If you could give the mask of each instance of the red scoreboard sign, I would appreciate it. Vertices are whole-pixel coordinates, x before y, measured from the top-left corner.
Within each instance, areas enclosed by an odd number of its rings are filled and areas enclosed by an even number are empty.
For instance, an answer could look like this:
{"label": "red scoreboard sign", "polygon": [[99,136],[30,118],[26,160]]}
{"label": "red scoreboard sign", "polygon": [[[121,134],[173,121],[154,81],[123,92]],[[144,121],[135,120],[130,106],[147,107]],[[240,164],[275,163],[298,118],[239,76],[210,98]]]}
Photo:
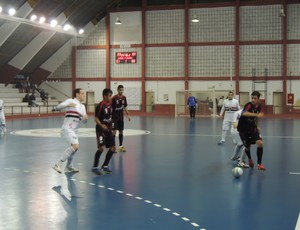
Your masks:
{"label": "red scoreboard sign", "polygon": [[116,58],[115,60],[116,64],[125,63],[136,63],[137,59],[136,61],[137,56],[137,52],[116,52]]}

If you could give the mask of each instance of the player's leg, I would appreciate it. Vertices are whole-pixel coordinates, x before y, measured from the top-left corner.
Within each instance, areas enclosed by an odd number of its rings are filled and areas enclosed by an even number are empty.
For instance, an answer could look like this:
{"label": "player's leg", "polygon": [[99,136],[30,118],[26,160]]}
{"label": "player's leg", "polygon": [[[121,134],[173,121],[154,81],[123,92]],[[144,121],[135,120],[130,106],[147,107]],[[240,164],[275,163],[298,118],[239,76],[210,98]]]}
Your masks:
{"label": "player's leg", "polygon": [[220,145],[224,144],[226,139],[227,131],[230,130],[231,126],[231,122],[223,120],[222,130],[221,139],[218,143]]}
{"label": "player's leg", "polygon": [[107,153],[103,164],[101,168],[102,168],[102,173],[112,173],[108,166],[111,159],[116,148],[115,147],[115,137],[112,132],[110,132],[105,136],[105,140],[104,138],[106,148],[110,148],[109,149]]}
{"label": "player's leg", "polygon": [[119,139],[119,151],[122,152],[126,152],[126,150],[124,146],[123,145],[123,139],[124,135],[123,137],[124,124],[124,120],[120,120],[118,123]]}
{"label": "player's leg", "polygon": [[242,155],[246,155],[248,158],[249,165],[252,169],[254,166],[254,165],[251,155],[250,148],[252,143],[251,138],[248,133],[245,133],[240,131],[239,133],[241,141],[243,142],[244,147],[242,151],[243,151]]}
{"label": "player's leg", "polygon": [[92,171],[93,172],[98,175],[102,175],[101,171],[98,167],[100,158],[102,153],[104,150],[104,139],[103,134],[102,132],[98,130],[98,131],[96,130],[97,147],[97,150],[94,157],[94,160],[93,164]]}
{"label": "player's leg", "polygon": [[263,150],[263,142],[260,136],[259,138],[256,142],[257,150],[257,161],[258,167],[257,165],[258,170],[265,170],[267,169],[263,166],[262,162]]}
{"label": "player's leg", "polygon": [[67,162],[65,170],[65,172],[78,173],[79,171],[78,169],[74,167],[72,163],[73,163],[74,156],[78,149],[79,149],[79,145],[78,143],[76,144],[71,144],[71,146],[75,151],[70,155],[71,156],[67,158]]}
{"label": "player's leg", "polygon": [[70,166],[72,162],[73,158],[73,156],[78,149],[79,147],[78,138],[75,132],[66,131],[62,131],[61,134],[62,137],[67,141],[70,146],[64,150],[64,151],[61,156],[60,160],[56,162],[56,163],[53,167],[53,169],[57,171],[58,173],[62,173],[62,163],[69,159],[71,156],[71,158],[67,164],[68,165]]}
{"label": "player's leg", "polygon": [[192,106],[189,106],[190,118],[192,118]]}
{"label": "player's leg", "polygon": [[237,161],[239,159],[240,151],[243,146],[243,143],[241,141],[238,133],[232,133],[233,141],[235,145],[232,157],[231,158],[232,161]]}
{"label": "player's leg", "polygon": [[194,105],[192,108],[192,118],[195,118],[196,109]]}

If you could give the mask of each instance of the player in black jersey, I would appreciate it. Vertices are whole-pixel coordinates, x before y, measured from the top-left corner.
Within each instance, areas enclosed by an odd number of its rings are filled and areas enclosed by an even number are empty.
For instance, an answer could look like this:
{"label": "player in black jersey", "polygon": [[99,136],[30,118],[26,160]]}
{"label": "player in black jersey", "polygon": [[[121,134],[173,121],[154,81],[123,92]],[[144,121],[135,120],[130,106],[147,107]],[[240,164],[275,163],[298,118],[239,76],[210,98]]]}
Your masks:
{"label": "player in black jersey", "polygon": [[258,162],[257,169],[260,170],[266,170],[262,163],[263,149],[263,143],[258,126],[258,119],[264,115],[261,111],[261,105],[259,99],[261,94],[257,91],[254,91],[251,95],[251,102],[249,102],[245,105],[240,118],[237,129],[245,147],[245,152],[249,159],[249,165],[252,169],[254,166],[253,160],[251,159],[250,148],[251,144],[256,144],[257,148],[257,164]]}
{"label": "player in black jersey", "polygon": [[[95,111],[96,133],[98,149],[95,154],[93,167],[92,170],[95,174],[100,175],[113,172],[109,169],[108,165],[112,156],[115,151],[115,137],[113,129],[114,129],[114,124],[112,116],[113,116],[113,110],[111,102],[112,95],[112,91],[107,88],[103,90],[103,100],[97,106]],[[98,167],[100,157],[104,149],[104,146],[109,149],[106,155],[105,160],[100,170]]]}
{"label": "player in black jersey", "polygon": [[126,96],[123,95],[124,90],[124,86],[122,85],[117,86],[118,94],[114,96],[112,100],[113,110],[113,117],[115,125],[115,130],[119,131],[119,151],[122,152],[126,152],[125,148],[123,145],[123,139],[124,121],[124,111],[126,112],[128,119],[129,122],[131,120],[128,109],[127,108],[127,101]]}

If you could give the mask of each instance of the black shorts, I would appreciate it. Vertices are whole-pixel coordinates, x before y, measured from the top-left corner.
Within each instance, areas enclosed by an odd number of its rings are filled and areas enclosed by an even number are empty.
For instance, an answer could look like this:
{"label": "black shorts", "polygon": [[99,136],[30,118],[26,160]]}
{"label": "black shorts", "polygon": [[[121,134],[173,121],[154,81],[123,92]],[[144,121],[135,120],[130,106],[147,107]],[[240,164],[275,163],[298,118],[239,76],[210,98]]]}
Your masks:
{"label": "black shorts", "polygon": [[259,131],[257,130],[258,131],[250,132],[241,132],[240,130],[239,134],[241,139],[243,143],[246,148],[250,147],[251,144],[255,144],[257,140],[262,140],[261,136]]}
{"label": "black shorts", "polygon": [[101,130],[96,129],[97,146],[99,148],[103,146],[105,146],[107,148],[114,147],[115,145],[115,136],[112,131],[104,132]]}
{"label": "black shorts", "polygon": [[122,120],[118,120],[114,122],[114,130],[123,131],[124,129],[124,119],[120,119]]}

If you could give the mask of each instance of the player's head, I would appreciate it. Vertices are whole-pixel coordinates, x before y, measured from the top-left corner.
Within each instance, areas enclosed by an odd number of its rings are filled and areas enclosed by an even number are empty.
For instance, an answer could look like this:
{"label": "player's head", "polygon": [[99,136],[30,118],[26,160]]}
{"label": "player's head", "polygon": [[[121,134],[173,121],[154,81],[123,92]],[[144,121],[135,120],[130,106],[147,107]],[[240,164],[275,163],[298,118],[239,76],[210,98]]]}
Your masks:
{"label": "player's head", "polygon": [[233,99],[234,95],[233,91],[229,91],[228,94],[228,99],[231,100]]}
{"label": "player's head", "polygon": [[258,104],[259,102],[259,101],[261,94],[257,91],[253,91],[251,95],[251,102],[254,104]]}
{"label": "player's head", "polygon": [[85,101],[85,93],[83,89],[81,88],[76,88],[73,92],[73,98],[75,98],[81,102]]}
{"label": "player's head", "polygon": [[119,95],[123,95],[124,90],[124,86],[123,85],[119,85],[117,88],[117,90]]}
{"label": "player's head", "polygon": [[112,97],[112,93],[114,93],[110,90],[112,89],[106,88],[105,88],[102,93],[103,97],[103,100],[107,102],[110,102]]}

